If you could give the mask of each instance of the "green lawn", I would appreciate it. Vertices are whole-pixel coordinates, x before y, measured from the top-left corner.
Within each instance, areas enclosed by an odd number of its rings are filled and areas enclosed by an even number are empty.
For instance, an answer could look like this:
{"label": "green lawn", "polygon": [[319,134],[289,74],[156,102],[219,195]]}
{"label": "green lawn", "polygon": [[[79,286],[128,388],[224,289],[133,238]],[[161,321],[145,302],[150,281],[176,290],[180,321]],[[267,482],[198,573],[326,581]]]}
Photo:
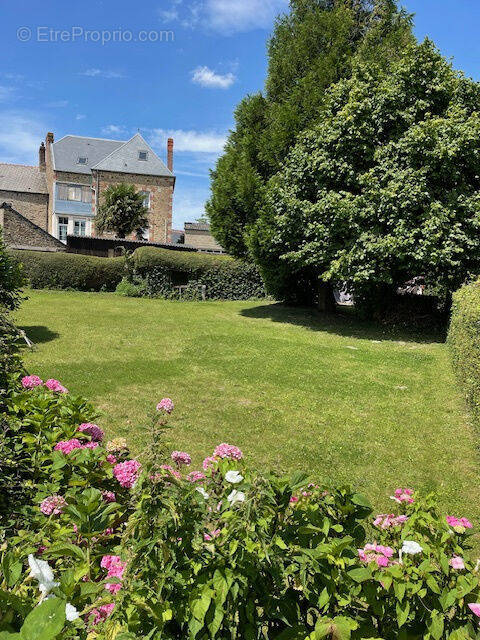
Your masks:
{"label": "green lawn", "polygon": [[352,483],[367,493],[379,510],[391,507],[388,497],[398,485],[438,491],[443,507],[456,515],[479,518],[480,508],[477,498],[480,470],[476,439],[450,369],[447,350],[440,340],[388,334],[347,317],[325,317],[313,311],[260,302],[217,302],[195,303],[123,298],[110,294],[35,291],[16,315],[18,322],[37,344],[37,350],[25,352],[26,365],[32,373],[60,379],[72,392],[86,395],[104,413],[98,422],[110,435],[126,436],[138,455],[148,446],[144,427],[149,413],[161,397],[170,396],[176,404],[171,446],[189,451],[197,464],[219,442],[226,441],[242,447],[248,461],[263,468],[306,469],[326,483]]}

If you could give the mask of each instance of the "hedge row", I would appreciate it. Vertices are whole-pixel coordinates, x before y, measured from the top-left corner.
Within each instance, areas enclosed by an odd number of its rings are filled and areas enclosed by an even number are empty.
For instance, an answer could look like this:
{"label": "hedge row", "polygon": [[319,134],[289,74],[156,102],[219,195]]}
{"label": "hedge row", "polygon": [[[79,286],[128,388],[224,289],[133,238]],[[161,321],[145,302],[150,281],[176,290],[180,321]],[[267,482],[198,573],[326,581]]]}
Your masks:
{"label": "hedge row", "polygon": [[243,300],[262,297],[266,295],[263,283],[257,268],[253,265],[232,258],[228,256],[196,253],[176,252],[164,249],[149,247],[142,247],[134,253],[134,266],[136,274],[146,280],[146,289],[149,295],[167,295],[170,288],[181,285],[205,285],[207,299],[215,299]]}
{"label": "hedge row", "polygon": [[24,265],[25,273],[32,288],[37,289],[43,288],[50,289],[70,289],[84,291],[114,291],[124,274],[124,261],[122,257],[116,258],[105,258],[60,252],[56,253],[50,252],[42,252],[21,250],[12,252],[19,261]]}
{"label": "hedge row", "polygon": [[448,337],[448,341],[455,371],[466,395],[467,401],[472,411],[476,424],[480,427],[480,281],[462,288],[454,294],[452,310],[452,318]]}

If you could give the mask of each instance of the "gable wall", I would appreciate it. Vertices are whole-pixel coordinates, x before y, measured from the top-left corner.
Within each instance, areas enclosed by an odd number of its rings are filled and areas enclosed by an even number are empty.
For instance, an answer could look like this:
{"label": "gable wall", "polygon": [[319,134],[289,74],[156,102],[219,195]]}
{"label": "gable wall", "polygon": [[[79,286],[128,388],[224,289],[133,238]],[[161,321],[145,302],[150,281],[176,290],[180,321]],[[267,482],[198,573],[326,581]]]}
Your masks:
{"label": "gable wall", "polygon": [[27,192],[7,191],[0,190],[0,205],[5,202],[9,204],[23,216],[38,226],[46,231],[48,230],[48,204],[49,198],[48,194],[40,194]]}

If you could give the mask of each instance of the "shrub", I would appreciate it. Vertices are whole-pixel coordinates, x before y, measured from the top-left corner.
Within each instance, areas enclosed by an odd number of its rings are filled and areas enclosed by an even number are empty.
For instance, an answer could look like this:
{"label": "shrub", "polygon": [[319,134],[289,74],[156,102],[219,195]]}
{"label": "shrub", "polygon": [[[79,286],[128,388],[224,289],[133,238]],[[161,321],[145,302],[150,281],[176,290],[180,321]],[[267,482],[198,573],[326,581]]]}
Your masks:
{"label": "shrub", "polygon": [[135,252],[134,257],[136,273],[145,280],[149,295],[158,295],[170,297],[176,286],[192,284],[206,286],[206,295],[208,299],[219,299],[242,300],[264,297],[265,293],[262,280],[256,267],[251,264],[225,256],[187,252],[177,252],[163,249],[148,247],[142,247]]}
{"label": "shrub", "polygon": [[480,427],[480,280],[462,288],[454,294],[453,301],[451,321],[448,338],[448,342],[455,372],[463,388],[466,395],[467,402],[473,413],[476,422]]}
{"label": "shrub", "polygon": [[115,292],[120,295],[126,297],[141,297],[146,294],[146,285],[144,281],[136,278],[131,281],[128,277],[124,277],[117,286]]}
{"label": "shrub", "polygon": [[71,289],[83,291],[114,291],[124,274],[124,261],[122,257],[114,258],[105,258],[60,252],[47,252],[25,251],[13,251],[15,258],[24,265],[24,269],[30,285],[34,289],[44,288],[49,289]]}
{"label": "shrub", "polygon": [[22,268],[7,252],[3,242],[2,229],[0,226],[0,310],[11,310],[17,308],[20,302],[21,287],[25,284],[25,280]]}

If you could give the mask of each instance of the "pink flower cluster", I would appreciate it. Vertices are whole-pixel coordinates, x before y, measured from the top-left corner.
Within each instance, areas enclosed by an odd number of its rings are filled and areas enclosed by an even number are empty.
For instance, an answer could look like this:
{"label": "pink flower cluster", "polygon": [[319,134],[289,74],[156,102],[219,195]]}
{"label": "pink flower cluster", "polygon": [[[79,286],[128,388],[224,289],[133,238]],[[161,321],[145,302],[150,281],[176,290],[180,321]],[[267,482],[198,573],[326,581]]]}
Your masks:
{"label": "pink flower cluster", "polygon": [[187,480],[192,483],[201,482],[205,481],[206,477],[204,473],[200,471],[191,471],[187,476]]}
{"label": "pink flower cluster", "polygon": [[106,461],[110,464],[115,465],[117,462],[117,458],[112,454],[108,454],[106,457]]}
{"label": "pink flower cluster", "polygon": [[174,477],[180,480],[182,476],[181,475],[178,471],[171,466],[169,465],[161,465],[160,468]]}
{"label": "pink flower cluster", "polygon": [[22,378],[21,383],[23,388],[27,389],[31,389],[35,387],[40,386],[44,383],[43,382],[40,377],[39,377],[35,375],[29,375],[31,376],[26,376]]}
{"label": "pink flower cluster", "polygon": [[366,544],[363,549],[358,549],[358,554],[361,561],[365,563],[376,562],[378,567],[387,567],[391,564],[391,559],[394,554],[394,550],[390,547],[373,544]]}
{"label": "pink flower cluster", "polygon": [[85,434],[90,436],[94,442],[102,442],[104,435],[104,431],[99,427],[95,424],[91,423],[83,423],[78,427],[78,431]]}
{"label": "pink flower cluster", "polygon": [[102,497],[105,502],[110,503],[115,502],[116,498],[115,494],[114,492],[105,490],[105,491],[102,492]]}
{"label": "pink flower cluster", "polygon": [[228,458],[232,459],[239,460],[243,458],[243,454],[241,450],[237,447],[226,443],[222,443],[215,448],[213,455],[218,458]]}
{"label": "pink flower cluster", "polygon": [[157,405],[156,407],[157,411],[162,411],[168,414],[172,413],[174,409],[174,405],[173,401],[169,398],[163,398]]}
{"label": "pink flower cluster", "polygon": [[395,516],[394,514],[379,514],[374,521],[373,525],[381,529],[387,529],[401,526],[408,520],[408,516],[404,515]]}
{"label": "pink flower cluster", "polygon": [[103,605],[98,608],[93,609],[88,615],[88,619],[90,623],[94,626],[96,626],[101,623],[105,621],[112,613],[115,606],[114,602],[109,604]]}
{"label": "pink flower cluster", "polygon": [[469,603],[468,606],[475,616],[480,617],[480,603]]}
{"label": "pink flower cluster", "polygon": [[454,569],[458,570],[462,570],[466,568],[465,567],[464,561],[461,557],[457,556],[453,556],[449,561],[449,565]]}
{"label": "pink flower cluster", "polygon": [[466,518],[462,517],[463,518],[459,518],[452,516],[448,516],[447,515],[446,520],[449,525],[453,527],[462,527],[468,529],[472,528],[473,526],[471,522]]}
{"label": "pink flower cluster", "polygon": [[204,470],[206,471],[210,468],[214,467],[218,461],[217,458],[213,457],[214,456],[209,456],[204,459],[202,465]]}
{"label": "pink flower cluster", "polygon": [[[113,577],[122,580],[126,565],[126,562],[123,562],[119,556],[107,555],[101,559],[101,567],[107,570],[107,578]],[[106,588],[110,593],[115,594],[121,589],[121,583],[107,583]]]}
{"label": "pink flower cluster", "polygon": [[408,505],[414,502],[413,496],[414,494],[414,490],[407,488],[399,488],[395,490],[394,496],[391,496],[393,500],[394,500],[398,503],[406,502]]}
{"label": "pink flower cluster", "polygon": [[214,530],[213,530],[208,533],[204,533],[204,540],[207,541],[211,541],[216,538],[220,535],[221,531],[220,529],[216,529]]}
{"label": "pink flower cluster", "polygon": [[54,450],[59,451],[66,455],[72,451],[76,449],[94,449],[99,446],[99,442],[91,442],[83,443],[74,437],[73,439],[66,441],[61,441],[55,445]]}
{"label": "pink flower cluster", "polygon": [[180,466],[183,465],[189,466],[191,463],[191,457],[188,453],[179,451],[173,451],[171,455],[171,458],[173,462]]}
{"label": "pink flower cluster", "polygon": [[46,498],[42,501],[40,505],[40,509],[44,515],[58,515],[62,513],[64,508],[67,504],[66,500],[61,496],[57,495],[53,495]]}
{"label": "pink flower cluster", "polygon": [[132,488],[137,480],[139,476],[141,465],[137,460],[129,460],[117,464],[113,469],[113,474],[123,488]]}
{"label": "pink flower cluster", "polygon": [[63,386],[58,380],[52,379],[50,379],[45,382],[45,386],[49,389],[54,392],[61,393],[68,393],[68,389]]}

